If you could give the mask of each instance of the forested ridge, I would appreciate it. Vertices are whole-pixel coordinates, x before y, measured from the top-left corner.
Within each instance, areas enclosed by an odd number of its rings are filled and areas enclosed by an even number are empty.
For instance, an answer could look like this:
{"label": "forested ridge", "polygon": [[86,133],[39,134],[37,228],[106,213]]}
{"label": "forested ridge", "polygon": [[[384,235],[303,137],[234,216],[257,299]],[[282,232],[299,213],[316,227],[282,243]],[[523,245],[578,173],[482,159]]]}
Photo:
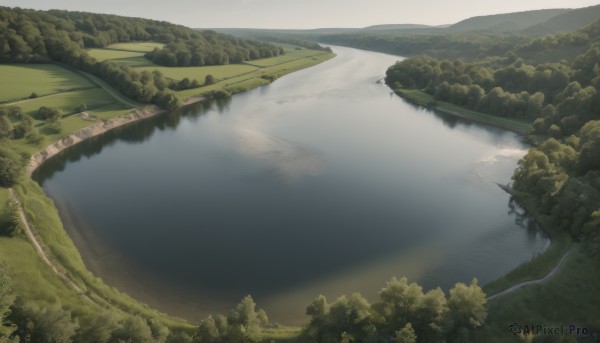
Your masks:
{"label": "forested ridge", "polygon": [[[582,27],[593,23],[600,14],[600,4],[589,7],[571,10],[543,10],[492,15],[469,18],[446,28],[437,28],[373,31],[364,29],[355,30],[351,32],[319,35],[317,39],[323,42],[406,56],[426,55],[434,58],[472,60],[484,59],[491,56],[502,56],[510,52],[517,46],[529,43],[535,37],[574,31]],[[569,49],[560,53],[564,55],[559,57],[554,61],[575,56],[581,52],[576,49]],[[536,61],[552,57],[551,51],[536,55]]]}
{"label": "forested ridge", "polygon": [[[598,243],[600,238],[600,20],[573,33],[564,33],[531,40],[514,46],[506,55],[467,62],[459,60],[441,60],[424,56],[409,58],[390,67],[387,71],[386,83],[396,89],[404,88],[421,90],[434,96],[436,100],[448,102],[481,112],[504,117],[523,118],[533,122],[534,132],[530,133],[541,143],[533,149],[521,160],[513,177],[515,190],[533,195],[538,201],[541,213],[549,215],[557,226],[571,234],[575,239]],[[571,55],[576,50],[582,52],[569,60],[561,58]],[[555,61],[540,61],[535,58],[542,55]]]}
{"label": "forested ridge", "polygon": [[168,108],[177,106],[179,101],[171,90],[200,86],[192,83],[180,84],[166,78],[159,72],[137,72],[128,67],[107,61],[98,62],[85,51],[86,48],[103,47],[114,43],[150,40],[167,44],[164,48],[150,53],[146,56],[157,63],[170,66],[211,65],[234,63],[266,57],[276,56],[282,53],[281,49],[270,44],[209,31],[198,31],[178,25],[146,19],[124,17],[113,15],[55,10],[43,11],[16,8],[0,7],[0,63],[11,63],[60,62],[72,67],[95,75],[103,79],[132,99],[145,103],[153,102]]}

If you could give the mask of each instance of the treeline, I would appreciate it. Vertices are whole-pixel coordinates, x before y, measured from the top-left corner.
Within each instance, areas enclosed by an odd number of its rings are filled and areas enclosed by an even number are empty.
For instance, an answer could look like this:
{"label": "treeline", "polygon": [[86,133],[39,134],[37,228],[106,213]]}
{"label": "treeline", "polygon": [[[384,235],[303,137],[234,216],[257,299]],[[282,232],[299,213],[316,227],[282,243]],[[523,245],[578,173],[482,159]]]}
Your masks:
{"label": "treeline", "polygon": [[316,42],[298,38],[293,35],[280,34],[274,33],[269,34],[258,34],[253,37],[259,40],[278,43],[289,44],[302,47],[307,49],[316,50],[320,50],[329,52],[333,52],[330,47],[324,47]]}
{"label": "treeline", "polygon": [[398,342],[405,343],[428,342],[469,342],[474,330],[484,324],[487,316],[486,297],[474,278],[469,286],[458,282],[449,292],[448,299],[439,287],[424,294],[420,285],[414,283],[408,284],[407,278],[392,278],[379,293],[379,301],[371,304],[357,292],[348,297],[342,296],[330,305],[322,295],[313,300],[306,312],[311,318],[303,336],[307,342]]}
{"label": "treeline", "polygon": [[[392,88],[406,88],[422,90],[434,96],[436,100],[446,101],[482,112],[505,117],[530,119],[533,123],[534,133],[539,139],[547,139],[544,143],[533,149],[519,162],[519,167],[513,176],[515,189],[532,194],[539,200],[541,212],[552,217],[557,226],[567,231],[576,238],[593,240],[600,235],[600,32],[600,20],[574,33],[556,35],[534,40],[516,47],[504,57],[489,57],[483,60],[468,62],[457,60],[439,60],[425,56],[411,58],[397,63],[388,69],[386,81]],[[563,60],[551,62],[528,63],[515,55],[536,48],[539,54],[552,56],[556,50],[567,49],[575,45],[583,51],[569,62]]]}
{"label": "treeline", "polygon": [[193,38],[187,39],[179,39],[168,42],[163,49],[156,48],[151,52],[145,54],[145,57],[160,65],[171,66],[190,66],[221,65],[233,63],[243,63],[241,62],[263,58],[274,57],[284,53],[283,49],[270,44],[216,33],[212,31],[197,32]]}
{"label": "treeline", "polygon": [[404,56],[426,55],[439,58],[472,60],[489,56],[502,56],[518,45],[526,42],[531,39],[521,35],[511,34],[468,32],[462,33],[405,33],[371,32],[361,33],[351,33],[319,36],[319,41],[332,44],[347,46],[368,50],[377,51]]}
{"label": "treeline", "polygon": [[268,319],[264,310],[256,310],[256,305],[250,296],[245,297],[227,316],[208,317],[197,329],[186,329],[172,330],[157,320],[137,315],[131,315],[111,310],[105,310],[98,313],[78,314],[58,302],[46,303],[37,303],[25,302],[16,298],[12,290],[13,284],[6,272],[6,266],[0,263],[0,342],[5,343],[59,343],[82,342],[107,343],[135,342],[140,343],[190,343],[213,342],[258,342],[262,336],[262,329],[268,325]]}
{"label": "treeline", "polygon": [[[151,40],[166,43],[165,49],[149,54],[161,64],[176,65],[196,65],[221,64],[276,55],[280,53],[280,49],[272,45],[251,40],[241,39],[213,32],[199,32],[182,26],[150,20],[101,14],[52,10],[48,11],[39,11],[15,8],[0,7],[0,62],[60,62],[72,67],[98,76],[129,97],[137,101],[145,103],[151,102],[167,108],[173,108],[179,104],[179,100],[172,90],[188,89],[200,86],[197,81],[183,80],[176,82],[165,77],[157,71],[140,73],[126,66],[116,64],[108,61],[98,62],[86,52],[85,48],[105,46],[112,43],[142,40]],[[169,64],[171,60],[173,54],[175,63]],[[167,57],[163,62],[162,55]]]}

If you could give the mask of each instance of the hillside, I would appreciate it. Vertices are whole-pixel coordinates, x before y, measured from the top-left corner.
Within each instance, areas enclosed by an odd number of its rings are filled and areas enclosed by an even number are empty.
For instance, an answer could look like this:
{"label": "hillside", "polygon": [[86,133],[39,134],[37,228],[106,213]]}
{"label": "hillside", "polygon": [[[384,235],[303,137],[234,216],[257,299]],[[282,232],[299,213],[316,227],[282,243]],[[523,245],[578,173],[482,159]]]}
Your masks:
{"label": "hillside", "polygon": [[544,22],[533,25],[521,31],[521,33],[533,36],[540,36],[562,32],[567,32],[574,31],[581,27],[592,23],[600,18],[600,5],[597,5],[588,7],[577,9],[560,14]]}
{"label": "hillside", "polygon": [[412,29],[429,28],[433,28],[434,26],[419,24],[383,24],[381,25],[377,25],[369,26],[362,29],[365,30],[391,30]]}
{"label": "hillside", "polygon": [[538,10],[522,12],[498,14],[494,15],[480,16],[472,17],[459,22],[447,28],[447,31],[452,32],[476,30],[487,30],[499,32],[504,31],[515,31],[529,27],[546,21],[561,14],[568,13],[571,9],[546,9],[544,10]]}

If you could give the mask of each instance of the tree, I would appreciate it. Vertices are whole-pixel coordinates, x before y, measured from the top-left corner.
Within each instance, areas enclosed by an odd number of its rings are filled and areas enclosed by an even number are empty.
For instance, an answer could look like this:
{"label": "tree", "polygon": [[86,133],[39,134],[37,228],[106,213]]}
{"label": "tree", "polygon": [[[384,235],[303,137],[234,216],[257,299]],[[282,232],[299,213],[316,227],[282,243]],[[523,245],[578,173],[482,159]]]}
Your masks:
{"label": "tree", "polygon": [[468,286],[463,283],[457,283],[449,292],[449,297],[447,303],[449,311],[448,314],[452,321],[455,327],[462,328],[475,328],[483,325],[487,316],[486,302],[486,295],[478,285],[478,281],[475,277],[469,286]]}
{"label": "tree", "polygon": [[306,310],[307,315],[312,316],[306,330],[307,335],[313,339],[319,342],[323,341],[323,336],[325,332],[326,321],[329,314],[329,305],[324,295],[320,295],[312,301],[309,305]]}
{"label": "tree", "polygon": [[49,343],[70,343],[79,326],[77,318],[73,319],[70,311],[64,310],[60,304],[48,305],[40,309],[37,304],[27,303],[22,306],[15,307],[14,314],[15,322],[19,328],[19,336],[24,337],[30,336],[32,342]]}
{"label": "tree", "polygon": [[386,319],[386,332],[391,334],[415,318],[423,300],[423,294],[421,286],[415,283],[408,284],[406,276],[399,279],[393,278],[387,282],[385,287],[379,292],[380,301],[372,306],[380,315]]}
{"label": "tree", "polygon": [[216,322],[210,314],[207,319],[201,321],[196,335],[194,341],[200,343],[217,343],[223,341],[227,335],[227,328],[225,328],[225,331],[221,331]]}
{"label": "tree", "polygon": [[589,170],[596,170],[600,169],[600,120],[594,120],[596,121],[591,121],[584,125],[580,131],[581,143],[580,141],[581,147],[578,164],[581,173],[585,172]]}
{"label": "tree", "polygon": [[207,74],[205,78],[204,85],[211,85],[215,83],[216,81],[216,80],[213,75],[209,74]]}
{"label": "tree", "polygon": [[8,343],[13,341],[9,340],[9,336],[16,330],[16,326],[11,323],[7,320],[7,317],[10,313],[10,307],[14,303],[15,297],[12,293],[12,283],[10,279],[7,274],[6,267],[4,263],[0,263],[0,342],[7,342]]}
{"label": "tree", "polygon": [[403,330],[396,331],[393,341],[393,342],[398,343],[416,343],[417,339],[415,332],[412,327],[411,323],[407,323],[402,329]]}
{"label": "tree", "polygon": [[151,329],[148,325],[147,321],[140,317],[136,316],[130,316],[125,319],[122,323],[120,330],[118,330],[117,335],[118,338],[131,343],[143,343],[154,342]]}
{"label": "tree", "polygon": [[12,150],[4,147],[0,147],[0,187],[10,187],[19,182],[23,165],[22,157],[16,153]]}
{"label": "tree", "polygon": [[375,320],[371,307],[367,301],[358,293],[354,293],[348,298],[344,296],[339,297],[330,307],[328,322],[329,332],[335,336],[339,337],[344,333],[352,337],[353,340],[363,342],[377,337],[377,332]]}
{"label": "tree", "polygon": [[105,343],[109,342],[116,332],[118,332],[119,327],[118,323],[118,319],[114,313],[110,312],[104,312],[96,315],[81,336],[92,342],[101,343]]}
{"label": "tree", "polygon": [[240,303],[228,314],[227,321],[229,328],[228,336],[232,341],[241,342],[258,342],[261,337],[261,330],[260,326],[261,322],[256,311],[255,312],[256,305],[251,296],[248,295],[242,299]]}

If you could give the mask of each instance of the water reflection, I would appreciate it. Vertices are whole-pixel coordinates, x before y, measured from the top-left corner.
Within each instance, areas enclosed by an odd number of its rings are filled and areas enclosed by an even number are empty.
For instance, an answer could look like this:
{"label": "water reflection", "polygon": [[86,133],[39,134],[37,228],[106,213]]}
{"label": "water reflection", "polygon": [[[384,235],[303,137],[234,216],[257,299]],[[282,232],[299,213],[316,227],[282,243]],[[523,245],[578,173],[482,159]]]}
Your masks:
{"label": "water reflection", "polygon": [[[520,212],[507,213],[508,196],[495,183],[506,184],[526,147],[517,135],[411,106],[374,81],[397,57],[337,47],[338,57],[313,68],[283,77],[269,86],[210,103],[205,103],[127,126],[73,147],[42,166],[34,175],[56,202],[71,232],[90,239],[75,240],[87,265],[109,283],[164,311],[194,319],[229,309],[249,292],[274,320],[286,323],[304,322],[304,308],[319,292],[332,297],[357,291],[372,299],[390,276],[407,276],[429,288],[477,278],[487,283],[545,248],[546,238],[525,233],[519,222]],[[100,241],[103,249],[93,249]]]}

